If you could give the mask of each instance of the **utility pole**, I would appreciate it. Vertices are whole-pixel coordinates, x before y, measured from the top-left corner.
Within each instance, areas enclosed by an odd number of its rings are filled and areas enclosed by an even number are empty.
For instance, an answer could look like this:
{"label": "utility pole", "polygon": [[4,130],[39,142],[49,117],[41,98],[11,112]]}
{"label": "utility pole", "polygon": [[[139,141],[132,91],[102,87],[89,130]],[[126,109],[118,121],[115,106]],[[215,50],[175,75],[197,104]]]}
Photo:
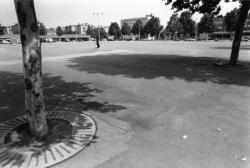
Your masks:
{"label": "utility pole", "polygon": [[75,27],[75,40],[77,43],[77,24]]}
{"label": "utility pole", "polygon": [[139,26],[139,41],[140,39],[140,24]]}
{"label": "utility pole", "polygon": [[195,35],[195,39],[197,42],[199,34],[199,30],[198,21],[196,24],[196,29],[195,33],[196,31]]}
{"label": "utility pole", "polygon": [[[153,16],[152,13],[147,15],[146,14],[147,20],[146,24],[147,26],[147,38],[149,39],[150,34],[148,30],[148,23],[152,16]],[[150,18],[150,19],[149,20],[149,18]]]}
{"label": "utility pole", "polygon": [[199,24],[198,17],[196,17],[194,18],[195,22],[195,40],[197,41],[199,37]]}
{"label": "utility pole", "polygon": [[102,12],[94,12],[93,15],[97,16],[97,28],[98,34],[96,40],[97,48],[101,47],[100,46],[99,41],[100,43],[100,15],[104,15],[103,14]]}

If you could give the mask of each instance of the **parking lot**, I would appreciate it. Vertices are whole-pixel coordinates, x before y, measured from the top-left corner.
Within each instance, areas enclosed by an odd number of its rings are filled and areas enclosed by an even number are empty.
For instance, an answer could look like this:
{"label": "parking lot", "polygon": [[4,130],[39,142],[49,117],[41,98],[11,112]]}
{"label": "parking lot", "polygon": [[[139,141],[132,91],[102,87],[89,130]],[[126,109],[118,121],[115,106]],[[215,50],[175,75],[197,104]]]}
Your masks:
{"label": "parking lot", "polygon": [[[88,149],[94,151],[98,150],[103,152],[94,154],[90,161],[97,160],[96,167],[103,168],[190,168],[239,168],[248,168],[250,164],[250,154],[249,137],[250,129],[249,124],[250,118],[249,114],[250,88],[250,42],[243,42],[239,57],[241,66],[233,67],[219,67],[214,64],[218,61],[228,60],[230,55],[231,42],[227,41],[210,42],[184,41],[122,41],[102,42],[100,50],[95,48],[95,42],[72,42],[42,43],[44,82],[44,88],[46,108],[58,107],[84,111],[93,111],[122,121],[131,125],[132,137],[127,139],[126,144],[99,148],[98,141],[111,141],[111,139],[103,139],[103,135],[97,134],[96,143],[91,144]],[[0,45],[0,114],[4,120],[24,113],[23,96],[22,80],[21,45],[17,44]],[[81,158],[77,157],[79,163],[73,158],[62,163],[59,167],[82,167]],[[97,125],[98,129],[103,129]]]}

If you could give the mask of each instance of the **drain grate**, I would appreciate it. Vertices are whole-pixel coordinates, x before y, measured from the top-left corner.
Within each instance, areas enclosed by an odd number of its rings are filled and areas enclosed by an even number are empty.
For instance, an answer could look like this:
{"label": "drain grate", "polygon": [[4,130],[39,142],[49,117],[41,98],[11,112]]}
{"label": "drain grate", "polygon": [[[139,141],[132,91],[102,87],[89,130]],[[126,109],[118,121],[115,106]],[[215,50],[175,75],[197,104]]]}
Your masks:
{"label": "drain grate", "polygon": [[26,116],[21,116],[11,119],[0,124],[0,168],[11,167],[26,168],[30,167],[45,168],[53,165],[71,157],[77,153],[90,144],[94,137],[96,133],[96,125],[93,119],[87,115],[75,112],[62,110],[58,110],[56,111],[48,112],[47,119],[48,119],[49,133],[45,139],[41,140],[34,138],[29,132],[27,120]]}

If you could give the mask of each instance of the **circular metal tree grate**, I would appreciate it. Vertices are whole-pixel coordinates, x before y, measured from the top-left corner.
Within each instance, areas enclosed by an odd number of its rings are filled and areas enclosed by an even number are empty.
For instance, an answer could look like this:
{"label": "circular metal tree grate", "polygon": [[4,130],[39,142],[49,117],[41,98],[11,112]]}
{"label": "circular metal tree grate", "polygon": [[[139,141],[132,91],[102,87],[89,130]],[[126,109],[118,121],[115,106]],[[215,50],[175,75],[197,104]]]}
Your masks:
{"label": "circular metal tree grate", "polygon": [[30,134],[28,126],[28,122],[26,116],[22,116],[11,119],[0,124],[0,168],[11,167],[26,168],[30,167],[43,168],[53,165],[71,157],[77,153],[90,144],[94,137],[96,132],[96,125],[93,119],[86,115],[75,112],[62,110],[56,110],[48,113],[47,118],[48,122],[49,132],[48,136],[42,139],[38,139]]}

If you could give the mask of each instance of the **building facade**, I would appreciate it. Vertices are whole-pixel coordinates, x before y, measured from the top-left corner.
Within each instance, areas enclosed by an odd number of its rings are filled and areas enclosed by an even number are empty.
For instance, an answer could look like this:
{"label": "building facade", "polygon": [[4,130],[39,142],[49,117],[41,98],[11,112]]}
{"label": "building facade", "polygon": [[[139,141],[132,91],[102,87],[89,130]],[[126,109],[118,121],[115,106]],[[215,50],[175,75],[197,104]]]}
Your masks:
{"label": "building facade", "polygon": [[[225,29],[224,20],[224,16],[216,16],[218,17],[214,18],[215,27],[215,31],[212,36],[214,37],[212,38],[219,39],[231,39],[232,41],[234,34],[233,32],[227,32]],[[245,24],[245,26],[243,32],[243,38],[246,38],[250,39],[250,15],[249,13]]]}
{"label": "building facade", "polygon": [[65,26],[64,29],[63,28],[65,34],[86,34],[88,28],[88,24],[86,23],[82,24],[74,25]]}
{"label": "building facade", "polygon": [[76,25],[76,33],[79,34],[86,34],[88,28],[88,24],[86,23],[82,24],[80,24]]}
{"label": "building facade", "polygon": [[1,26],[0,24],[0,35],[9,34],[13,34],[11,30],[11,27],[9,26]]}
{"label": "building facade", "polygon": [[125,19],[121,20],[121,28],[123,24],[126,23],[127,23],[130,28],[132,29],[133,26],[137,20],[141,20],[143,25],[144,25],[148,22],[149,18],[150,17],[145,16],[147,17],[143,17],[133,18]]}
{"label": "building facade", "polygon": [[224,22],[223,24],[224,20],[224,17],[220,15],[221,16],[218,16],[214,18],[215,30],[216,32],[220,32],[224,31]]}
{"label": "building facade", "polygon": [[109,26],[106,26],[102,27],[104,31],[108,33],[109,29]]}
{"label": "building facade", "polygon": [[75,26],[71,25],[67,26],[65,26],[65,28],[64,33],[67,34],[71,34],[75,33]]}
{"label": "building facade", "polygon": [[50,29],[46,29],[47,35],[50,36],[55,36],[56,34],[56,29],[52,28],[48,28]]}
{"label": "building facade", "polygon": [[244,30],[245,32],[249,32],[250,34],[250,14],[249,12],[245,25]]}

